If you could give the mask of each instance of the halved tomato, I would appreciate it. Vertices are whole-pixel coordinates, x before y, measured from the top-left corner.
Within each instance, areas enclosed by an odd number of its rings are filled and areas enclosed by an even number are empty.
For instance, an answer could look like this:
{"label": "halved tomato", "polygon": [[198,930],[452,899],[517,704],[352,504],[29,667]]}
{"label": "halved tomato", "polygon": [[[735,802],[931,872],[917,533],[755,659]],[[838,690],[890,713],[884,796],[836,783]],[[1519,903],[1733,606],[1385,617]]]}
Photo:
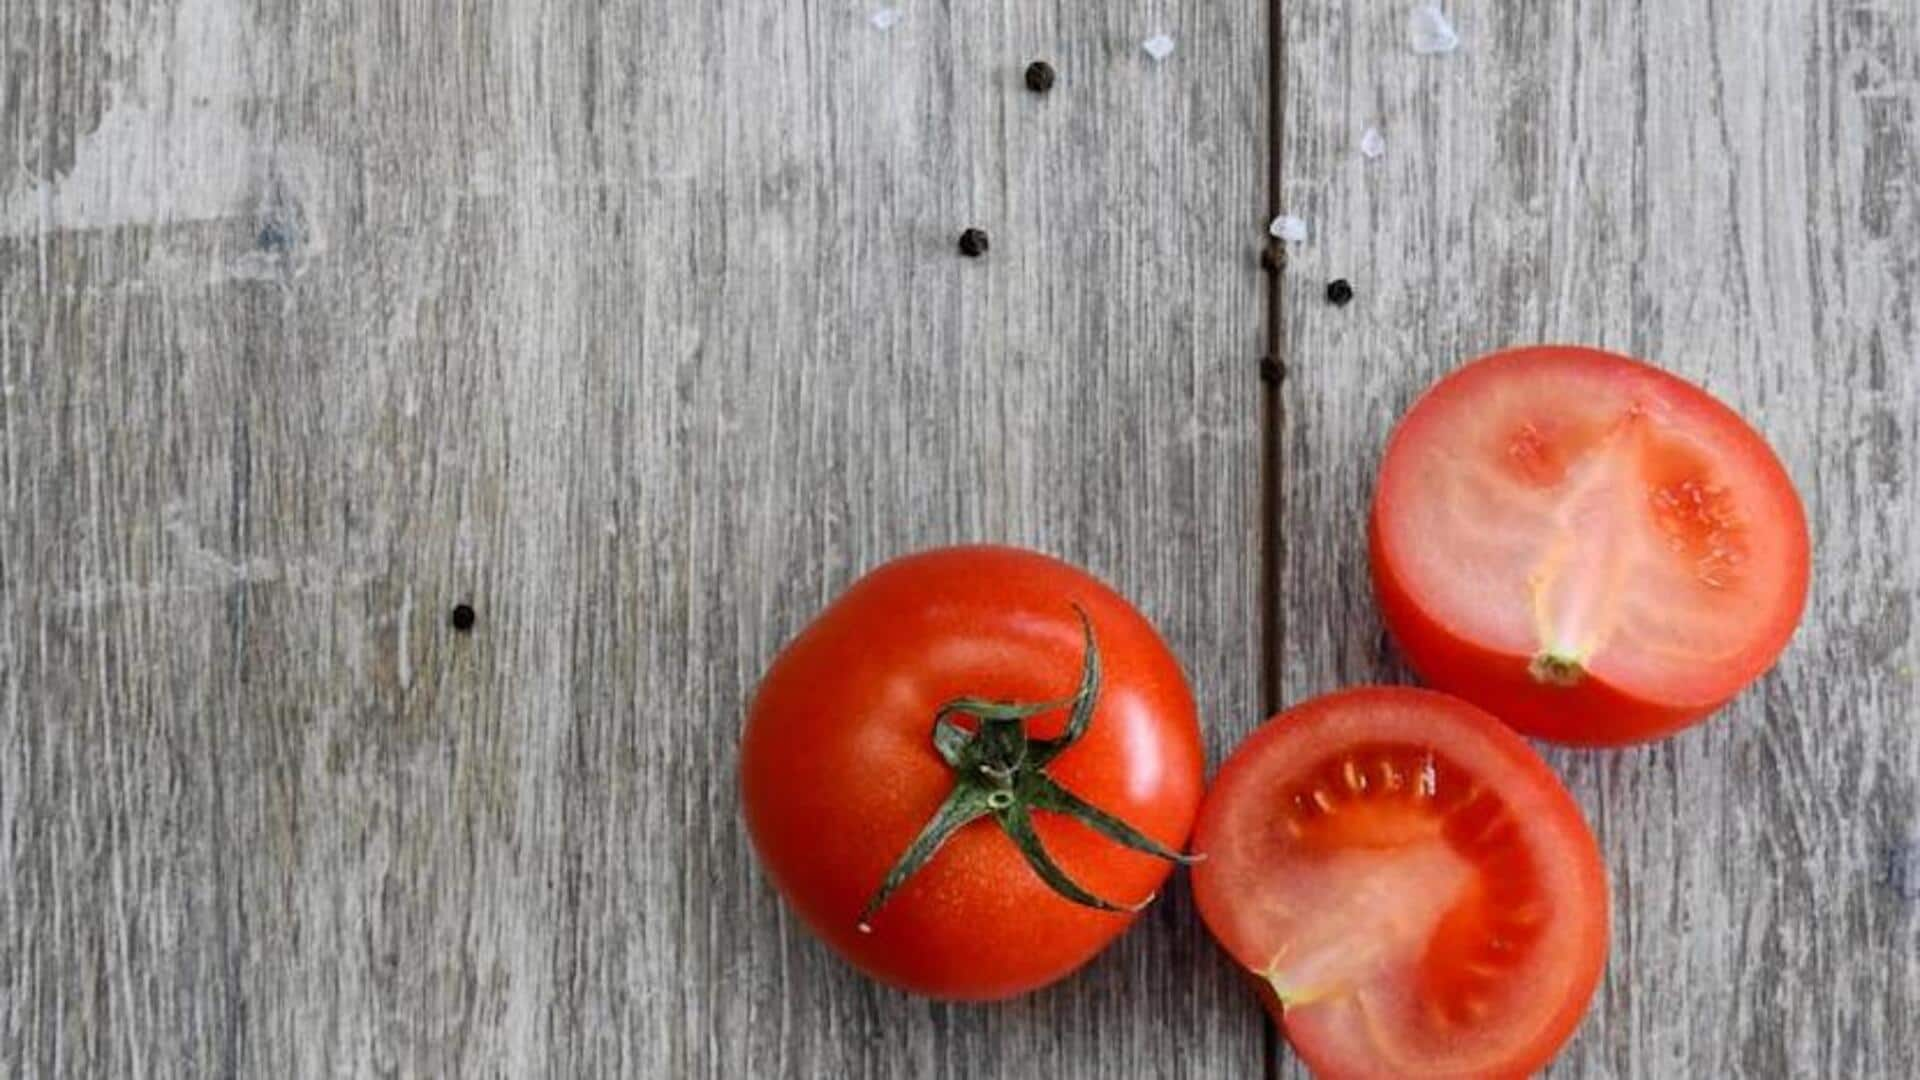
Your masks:
{"label": "halved tomato", "polygon": [[1809,546],[1805,515],[1790,479],[1765,441],[1734,412],[1697,387],[1641,362],[1592,349],[1539,345],[1487,356],[1442,379],[1415,404],[1393,434],[1383,462],[1371,520],[1372,570],[1385,621],[1412,666],[1431,684],[1485,707],[1525,734],[1568,743],[1611,746],[1666,735],[1711,713],[1774,663],[1798,623],[1808,590]]}
{"label": "halved tomato", "polygon": [[1576,1028],[1601,975],[1608,938],[1607,882],[1597,846],[1577,806],[1549,768],[1521,739],[1484,711],[1444,694],[1409,688],[1363,688],[1324,696],[1288,710],[1258,730],[1231,756],[1207,794],[1195,833],[1193,884],[1198,907],[1213,936],[1261,983],[1270,1009],[1300,1056],[1321,1077],[1500,1077],[1527,1075],[1548,1061]]}

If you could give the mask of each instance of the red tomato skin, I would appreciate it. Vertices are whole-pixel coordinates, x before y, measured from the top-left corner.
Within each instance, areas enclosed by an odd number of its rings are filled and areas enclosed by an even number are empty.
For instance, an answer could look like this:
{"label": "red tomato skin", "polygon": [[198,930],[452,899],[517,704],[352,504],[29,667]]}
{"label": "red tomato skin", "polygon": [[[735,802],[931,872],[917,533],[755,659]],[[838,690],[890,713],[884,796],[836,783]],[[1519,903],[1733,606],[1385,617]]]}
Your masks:
{"label": "red tomato skin", "polygon": [[[1081,604],[1093,622],[1104,676],[1092,722],[1083,738],[1048,767],[1057,782],[1172,848],[1184,845],[1202,794],[1204,755],[1193,699],[1177,661],[1142,615],[1106,585],[1062,561],[1011,547],[943,548],[898,559],[867,574],[817,617],[775,658],[750,707],[740,758],[741,795],[748,832],[772,883],[815,934],[859,969],[887,984],[944,1000],[990,1000],[1015,996],[1052,983],[1086,963],[1132,923],[1134,916],[1086,908],[1056,894],[1033,873],[1009,839],[989,820],[963,828],[876,913],[869,933],[857,928],[862,905],[952,789],[953,776],[929,739],[936,708],[957,696],[1041,702],[1070,696],[1078,682],[1084,643],[1071,604]],[[1149,898],[1167,877],[1171,864],[1121,847],[1068,818],[1037,812],[1034,825],[1057,863],[1086,888],[1117,903]],[[1033,737],[1055,736],[1066,719],[1058,712],[1028,722]]]}
{"label": "red tomato skin", "polygon": [[[1598,931],[1583,940],[1569,983],[1578,988],[1551,1016],[1533,1040],[1516,1051],[1514,1059],[1495,1071],[1476,1073],[1474,1080],[1530,1077],[1550,1063],[1581,1023],[1604,974],[1609,943],[1610,902],[1605,866],[1579,809],[1552,768],[1501,720],[1477,706],[1437,691],[1399,686],[1360,686],[1332,692],[1294,706],[1271,718],[1238,746],[1218,772],[1209,791],[1210,800],[1234,783],[1256,776],[1263,746],[1279,741],[1287,724],[1315,723],[1335,708],[1374,701],[1426,699],[1456,719],[1470,724],[1498,747],[1503,764],[1532,785],[1549,786],[1564,795],[1564,809],[1590,848],[1579,891],[1598,900]],[[1319,1080],[1388,1080],[1381,1074],[1352,1069],[1342,1061],[1318,1053],[1310,1040],[1296,1039],[1288,1030],[1286,1011],[1269,981],[1242,965],[1241,970],[1274,1023],[1288,1036],[1289,1046]],[[1205,806],[1194,834],[1194,851],[1202,854],[1221,845],[1222,815]],[[1203,916],[1215,905],[1229,902],[1226,891],[1201,871],[1194,878],[1195,897]],[[1233,947],[1215,933],[1221,948],[1233,957]]]}
{"label": "red tomato skin", "polygon": [[[1428,684],[1487,709],[1522,734],[1566,745],[1595,748],[1625,746],[1661,739],[1702,722],[1764,674],[1784,651],[1803,614],[1810,586],[1811,541],[1804,512],[1791,479],[1769,446],[1755,433],[1758,452],[1778,489],[1788,492],[1789,534],[1795,539],[1779,589],[1795,600],[1767,630],[1772,648],[1755,650],[1761,661],[1743,671],[1744,678],[1730,693],[1706,700],[1661,700],[1630,694],[1589,673],[1573,688],[1540,683],[1529,672],[1531,658],[1484,648],[1446,627],[1437,614],[1421,608],[1384,554],[1380,531],[1391,508],[1379,496],[1373,501],[1368,530],[1371,574],[1383,621],[1410,667]],[[1720,422],[1752,430],[1739,414],[1705,390],[1655,365],[1603,350],[1570,345],[1529,345],[1481,356],[1441,379],[1442,383],[1471,369],[1510,365],[1547,353],[1588,364],[1619,366],[1689,394],[1689,407]],[[1394,433],[1397,438],[1421,403],[1417,400]],[[1393,458],[1391,440],[1382,470]]]}

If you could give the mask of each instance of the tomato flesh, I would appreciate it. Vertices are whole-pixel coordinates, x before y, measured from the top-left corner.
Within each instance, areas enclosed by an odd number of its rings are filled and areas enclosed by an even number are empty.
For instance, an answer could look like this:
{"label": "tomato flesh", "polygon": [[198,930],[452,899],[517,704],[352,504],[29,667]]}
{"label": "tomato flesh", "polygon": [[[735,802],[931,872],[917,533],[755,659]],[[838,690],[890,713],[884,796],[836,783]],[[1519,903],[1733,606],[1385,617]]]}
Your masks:
{"label": "tomato flesh", "polygon": [[1386,623],[1414,667],[1433,685],[1476,702],[1526,733],[1572,743],[1619,744],[1663,735],[1711,712],[1775,662],[1800,617],[1808,582],[1808,543],[1804,513],[1790,480],[1761,436],[1698,387],[1628,358],[1586,349],[1537,346],[1480,359],[1436,384],[1404,418],[1386,450],[1371,525],[1373,572]]}
{"label": "tomato flesh", "polygon": [[1574,802],[1536,754],[1490,715],[1458,699],[1423,690],[1378,688],[1342,692],[1300,705],[1263,726],[1229,761],[1206,798],[1195,834],[1195,893],[1203,918],[1222,946],[1259,978],[1296,1051],[1323,1075],[1521,1076],[1547,1061],[1577,1025],[1601,973],[1607,938],[1607,888],[1598,849]]}

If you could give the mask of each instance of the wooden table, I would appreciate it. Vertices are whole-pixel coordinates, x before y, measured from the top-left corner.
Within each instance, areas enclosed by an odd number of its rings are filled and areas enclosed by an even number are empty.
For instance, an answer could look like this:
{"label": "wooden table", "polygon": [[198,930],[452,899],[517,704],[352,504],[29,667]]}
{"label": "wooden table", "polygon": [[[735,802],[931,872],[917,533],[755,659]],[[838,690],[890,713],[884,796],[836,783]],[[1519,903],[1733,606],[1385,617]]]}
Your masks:
{"label": "wooden table", "polygon": [[[1354,682],[1404,679],[1371,609],[1359,529],[1387,425],[1424,384],[1470,355],[1518,341],[1582,341],[1651,357],[1720,394],[1767,432],[1799,483],[1816,529],[1816,584],[1804,627],[1779,668],[1707,727],[1630,752],[1550,754],[1592,819],[1613,870],[1615,939],[1607,982],[1555,1076],[1913,1076],[1920,1067],[1920,323],[1920,9],[1899,0],[1452,2],[1462,48],[1426,57],[1408,48],[1407,3],[934,3],[906,0],[890,30],[868,20],[880,1],[421,4],[0,0],[0,1072],[52,1075],[1298,1076],[1178,888],[1116,947],[1067,984],[1001,1008],[934,1005],[867,984],[806,937],[757,873],[736,810],[734,760],[744,701],[774,650],[858,573],[900,552],[970,538],[1051,550],[1116,582],[1161,626],[1189,667],[1216,762],[1274,704]],[[1311,224],[1280,275],[1261,274],[1267,220],[1283,208]],[[1060,70],[1050,95],[1028,93],[1020,73],[1035,58]],[[991,232],[985,259],[955,254],[965,226]],[[1335,276],[1359,291],[1345,309],[1320,299]],[[1157,63],[1141,41],[1163,31],[1177,48]],[[1384,157],[1357,152],[1367,126],[1385,134]]]}

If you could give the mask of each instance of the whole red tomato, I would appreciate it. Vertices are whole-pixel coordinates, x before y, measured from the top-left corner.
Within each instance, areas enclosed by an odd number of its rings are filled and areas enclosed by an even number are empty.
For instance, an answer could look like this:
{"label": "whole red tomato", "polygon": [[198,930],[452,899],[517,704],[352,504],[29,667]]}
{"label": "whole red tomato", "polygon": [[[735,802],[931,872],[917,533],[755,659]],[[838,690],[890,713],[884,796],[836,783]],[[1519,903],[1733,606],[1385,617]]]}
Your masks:
{"label": "whole red tomato", "polygon": [[1126,928],[1166,877],[1194,820],[1202,789],[1203,753],[1191,695],[1177,661],[1141,614],[1102,583],[1069,565],[1035,553],[996,546],[934,550],[886,564],[856,583],[785,648],[768,671],[752,704],[740,754],[745,819],[763,864],[784,897],[820,937],[860,969],[889,984],[945,999],[997,999],[1043,987],[1081,966]]}

